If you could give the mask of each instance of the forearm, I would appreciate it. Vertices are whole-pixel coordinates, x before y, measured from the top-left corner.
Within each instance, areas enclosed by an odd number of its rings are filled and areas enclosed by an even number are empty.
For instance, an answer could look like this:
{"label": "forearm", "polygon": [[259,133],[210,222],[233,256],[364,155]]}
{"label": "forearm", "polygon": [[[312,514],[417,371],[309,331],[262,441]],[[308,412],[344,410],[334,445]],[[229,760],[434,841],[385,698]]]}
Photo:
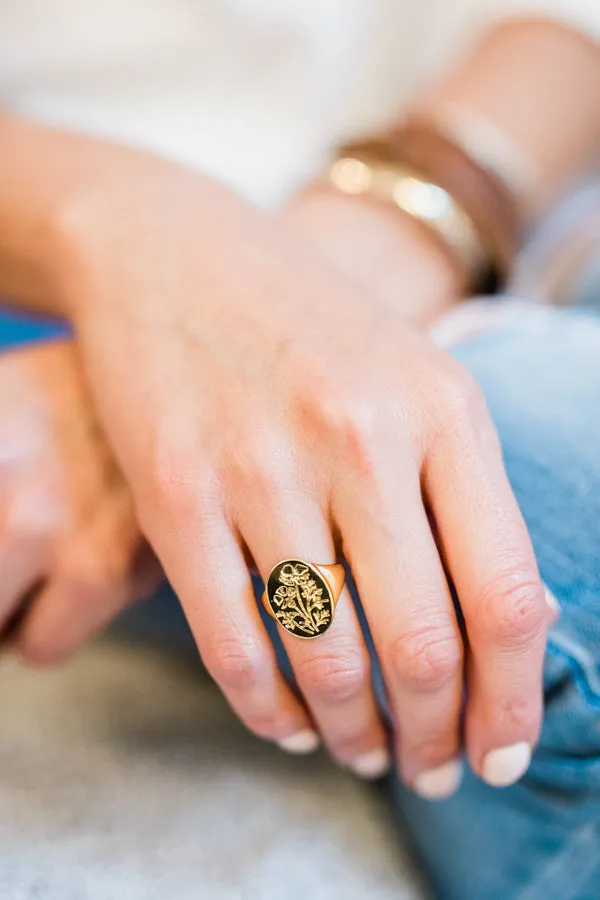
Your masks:
{"label": "forearm", "polygon": [[[568,181],[594,168],[600,158],[600,49],[590,40],[550,22],[518,22],[497,27],[484,36],[473,52],[413,102],[409,115],[444,123],[450,116],[464,114],[468,124],[482,125],[494,149],[499,136],[501,162],[507,164],[509,179],[514,178],[520,207],[526,226],[535,221]],[[404,214],[363,198],[355,199],[320,184],[311,186],[293,202],[286,214],[336,261],[391,303],[407,283],[406,255],[403,250],[406,232],[411,226]],[[427,290],[421,299],[414,293],[406,314],[425,325],[464,297],[468,284],[467,274],[451,254],[444,255],[431,243],[432,268],[441,279],[442,289]],[[424,245],[428,237],[421,235]]]}
{"label": "forearm", "polygon": [[531,222],[537,218],[556,194],[571,180],[599,166],[600,154],[600,46],[580,34],[549,21],[533,20],[507,23],[490,30],[460,64],[415,101],[411,113],[443,121],[455,108],[473,115],[473,121],[488,124],[502,139],[517,166],[521,159],[521,171],[515,173],[523,210]]}
{"label": "forearm", "polygon": [[0,296],[15,304],[76,318],[74,306],[75,295],[68,287],[80,277],[80,269],[92,260],[93,253],[105,246],[126,247],[129,260],[138,257],[140,266],[148,265],[143,258],[144,241],[160,218],[173,224],[185,240],[185,222],[193,218],[196,239],[205,229],[207,253],[218,232],[235,232],[236,223],[244,214],[246,206],[223,186],[183,167],[147,153],[75,133],[65,132],[6,115],[0,118]]}
{"label": "forearm", "polygon": [[[166,214],[185,220],[186,209],[170,209],[168,196],[189,197],[190,190],[172,191],[179,177],[190,180],[190,173],[150,155],[81,136],[57,131],[8,117],[0,118],[0,294],[18,303],[66,313],[63,285],[75,261],[66,235],[78,215],[98,222],[93,240],[102,240],[102,232],[121,231],[128,244],[138,223],[148,229],[144,214],[147,197],[157,209],[156,194],[164,193]],[[531,163],[532,179],[524,188],[522,199],[529,219],[534,219],[566,181],[589,168],[600,153],[600,51],[592,42],[553,24],[523,23],[495,28],[456,69],[414,103],[413,110],[420,115],[435,116],[452,105],[470,110],[502,133],[519,157]],[[292,205],[286,214],[343,267],[349,258],[355,277],[393,302],[399,286],[406,283],[406,255],[397,251],[413,224],[396,212],[347,198],[322,188],[310,189]],[[408,312],[426,323],[464,295],[468,278],[456,261],[416,238],[409,254],[418,264],[423,289],[412,292],[420,308]],[[198,225],[198,205],[207,212],[203,218],[208,234],[224,212],[230,228],[239,213],[227,191],[200,176],[194,176],[197,187],[188,201],[195,204],[194,219]]]}
{"label": "forearm", "polygon": [[63,264],[63,247],[60,238],[60,221],[72,198],[82,192],[85,182],[98,177],[99,173],[92,170],[99,161],[101,172],[105,167],[104,159],[98,161],[94,144],[82,137],[58,132],[4,114],[0,120],[0,295],[19,305],[28,305],[54,312],[62,312],[59,286]]}

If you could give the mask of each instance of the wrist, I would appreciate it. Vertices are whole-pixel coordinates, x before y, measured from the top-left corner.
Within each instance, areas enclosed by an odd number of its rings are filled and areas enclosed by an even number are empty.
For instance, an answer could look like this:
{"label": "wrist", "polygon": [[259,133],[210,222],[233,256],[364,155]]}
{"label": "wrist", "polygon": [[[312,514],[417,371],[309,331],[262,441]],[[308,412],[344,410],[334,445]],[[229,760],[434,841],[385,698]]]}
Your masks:
{"label": "wrist", "polygon": [[115,173],[127,171],[127,160],[133,153],[115,145],[93,140],[81,135],[50,128],[22,119],[6,116],[0,118],[0,293],[21,305],[70,317],[73,311],[67,287],[78,262],[80,245],[91,236],[91,229],[81,227],[86,217],[77,213],[85,208],[87,199],[100,196]]}
{"label": "wrist", "polygon": [[[210,259],[256,227],[258,212],[221,184],[184,167],[159,157],[116,147],[112,166],[104,170],[104,177],[88,181],[82,189],[72,191],[56,211],[53,226],[59,261],[58,278],[62,310],[77,325],[85,319],[93,321],[106,313],[135,319],[161,316],[161,309],[171,310],[176,298],[172,287],[185,278],[202,280],[203,260]],[[160,309],[151,309],[149,297]]]}
{"label": "wrist", "polygon": [[426,326],[459,302],[466,294],[469,274],[459,258],[407,214],[366,197],[349,196],[326,184],[315,184],[298,194],[283,212],[284,219],[337,267],[380,301],[398,310],[415,324]]}
{"label": "wrist", "polygon": [[140,276],[150,268],[156,269],[163,255],[165,224],[180,222],[185,215],[184,210],[173,207],[190,193],[176,181],[189,177],[188,173],[159,158],[118,147],[109,147],[98,178],[82,179],[79,183],[70,185],[53,210],[50,227],[53,237],[52,243],[57,261],[55,283],[62,312],[77,325],[89,315],[95,317],[104,313],[113,302],[123,309],[136,302],[138,294],[134,291],[124,293],[120,288],[112,291],[112,286],[126,283],[136,271]]}
{"label": "wrist", "polygon": [[0,296],[8,297],[20,305],[62,315],[75,321],[112,301],[129,308],[134,302],[126,287],[104,292],[99,285],[126,284],[131,277],[160,278],[162,258],[169,258],[169,246],[195,260],[201,245],[209,255],[220,236],[233,234],[248,218],[249,207],[223,186],[184,167],[146,152],[15,118],[0,116]]}

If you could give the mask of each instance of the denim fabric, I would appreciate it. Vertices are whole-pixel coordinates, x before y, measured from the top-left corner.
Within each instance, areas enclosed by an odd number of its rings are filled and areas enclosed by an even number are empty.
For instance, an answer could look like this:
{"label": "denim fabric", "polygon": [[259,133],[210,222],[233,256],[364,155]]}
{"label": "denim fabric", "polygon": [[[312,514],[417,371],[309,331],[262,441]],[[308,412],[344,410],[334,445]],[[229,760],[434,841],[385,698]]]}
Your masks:
{"label": "denim fabric", "polygon": [[[543,579],[560,602],[563,612],[550,637],[545,670],[546,712],[542,737],[529,773],[517,786],[502,790],[491,789],[468,772],[458,795],[442,803],[427,803],[407,791],[392,777],[385,788],[422,859],[440,900],[600,900],[600,565],[596,557],[600,542],[600,319],[585,313],[534,310],[511,325],[478,337],[453,351],[483,386],[503,443],[507,469],[533,539]],[[4,328],[0,318],[0,348]]]}
{"label": "denim fabric", "polygon": [[69,335],[70,329],[66,324],[58,320],[20,312],[14,312],[6,308],[0,307],[0,350],[23,345],[27,345]]}
{"label": "denim fabric", "polygon": [[582,313],[534,311],[509,328],[484,335],[456,349],[455,354],[471,371],[483,387],[502,440],[507,470],[531,534],[544,581],[562,605],[562,614],[550,637],[545,668],[545,719],[541,741],[528,774],[517,786],[502,790],[490,788],[468,773],[460,792],[451,800],[435,804],[418,799],[395,781],[389,788],[442,900],[598,900],[600,896],[600,541],[600,319]]}

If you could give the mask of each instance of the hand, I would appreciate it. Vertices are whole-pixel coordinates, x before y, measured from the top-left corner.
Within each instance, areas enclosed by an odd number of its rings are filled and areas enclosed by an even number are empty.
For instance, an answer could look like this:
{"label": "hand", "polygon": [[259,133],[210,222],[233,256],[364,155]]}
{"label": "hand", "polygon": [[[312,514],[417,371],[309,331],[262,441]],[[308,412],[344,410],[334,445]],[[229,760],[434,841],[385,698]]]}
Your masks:
{"label": "hand", "polygon": [[0,597],[0,630],[18,622],[11,636],[12,648],[34,664],[58,662],[109,621],[136,597],[151,590],[156,581],[157,568],[142,540],[133,511],[130,494],[97,427],[74,348],[66,341],[0,355]]}
{"label": "hand", "polygon": [[346,195],[333,187],[316,183],[299,192],[281,212],[281,219],[331,264],[370,294],[421,329],[428,327],[463,300],[468,288],[469,274],[455,253],[448,249],[423,226],[399,209],[388,207],[380,201]]}
{"label": "hand", "polygon": [[[128,172],[111,191],[90,192],[63,217],[63,240],[71,266],[63,278],[65,305],[74,318],[102,418],[134,494],[142,525],[182,602],[204,661],[238,714],[255,733],[290,747],[309,746],[306,732],[314,721],[337,759],[365,775],[376,775],[385,767],[385,738],[369,679],[369,659],[354,609],[345,591],[330,630],[312,642],[281,634],[303,695],[300,701],[282,679],[252,593],[245,553],[265,576],[277,561],[290,556],[330,564],[342,550],[354,572],[386,680],[396,728],[397,755],[406,783],[425,793],[441,793],[438,768],[455,761],[461,749],[460,716],[464,664],[467,672],[466,744],[474,771],[494,780],[489,752],[522,742],[535,743],[542,709],[541,675],[549,613],[528,536],[505,474],[498,440],[480,392],[465,370],[406,324],[400,315],[325,265],[282,227],[199,177],[157,161]],[[448,582],[455,587],[466,623],[468,646],[466,661]],[[504,772],[504,782],[521,773]]]}

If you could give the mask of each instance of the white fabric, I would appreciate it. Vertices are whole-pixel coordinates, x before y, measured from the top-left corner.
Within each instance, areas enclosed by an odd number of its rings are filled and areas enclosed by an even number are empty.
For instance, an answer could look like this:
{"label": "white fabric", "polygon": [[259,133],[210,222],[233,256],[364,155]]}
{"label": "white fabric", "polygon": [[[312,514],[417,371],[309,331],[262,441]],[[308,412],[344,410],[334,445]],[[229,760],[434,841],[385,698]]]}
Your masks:
{"label": "white fabric", "polygon": [[330,145],[350,134],[373,127],[389,117],[421,80],[432,75],[489,21],[515,13],[543,13],[559,17],[600,37],[600,0],[300,0],[0,0],[0,102],[53,123],[91,131],[140,145],[209,171],[263,204],[274,203],[319,168]]}

